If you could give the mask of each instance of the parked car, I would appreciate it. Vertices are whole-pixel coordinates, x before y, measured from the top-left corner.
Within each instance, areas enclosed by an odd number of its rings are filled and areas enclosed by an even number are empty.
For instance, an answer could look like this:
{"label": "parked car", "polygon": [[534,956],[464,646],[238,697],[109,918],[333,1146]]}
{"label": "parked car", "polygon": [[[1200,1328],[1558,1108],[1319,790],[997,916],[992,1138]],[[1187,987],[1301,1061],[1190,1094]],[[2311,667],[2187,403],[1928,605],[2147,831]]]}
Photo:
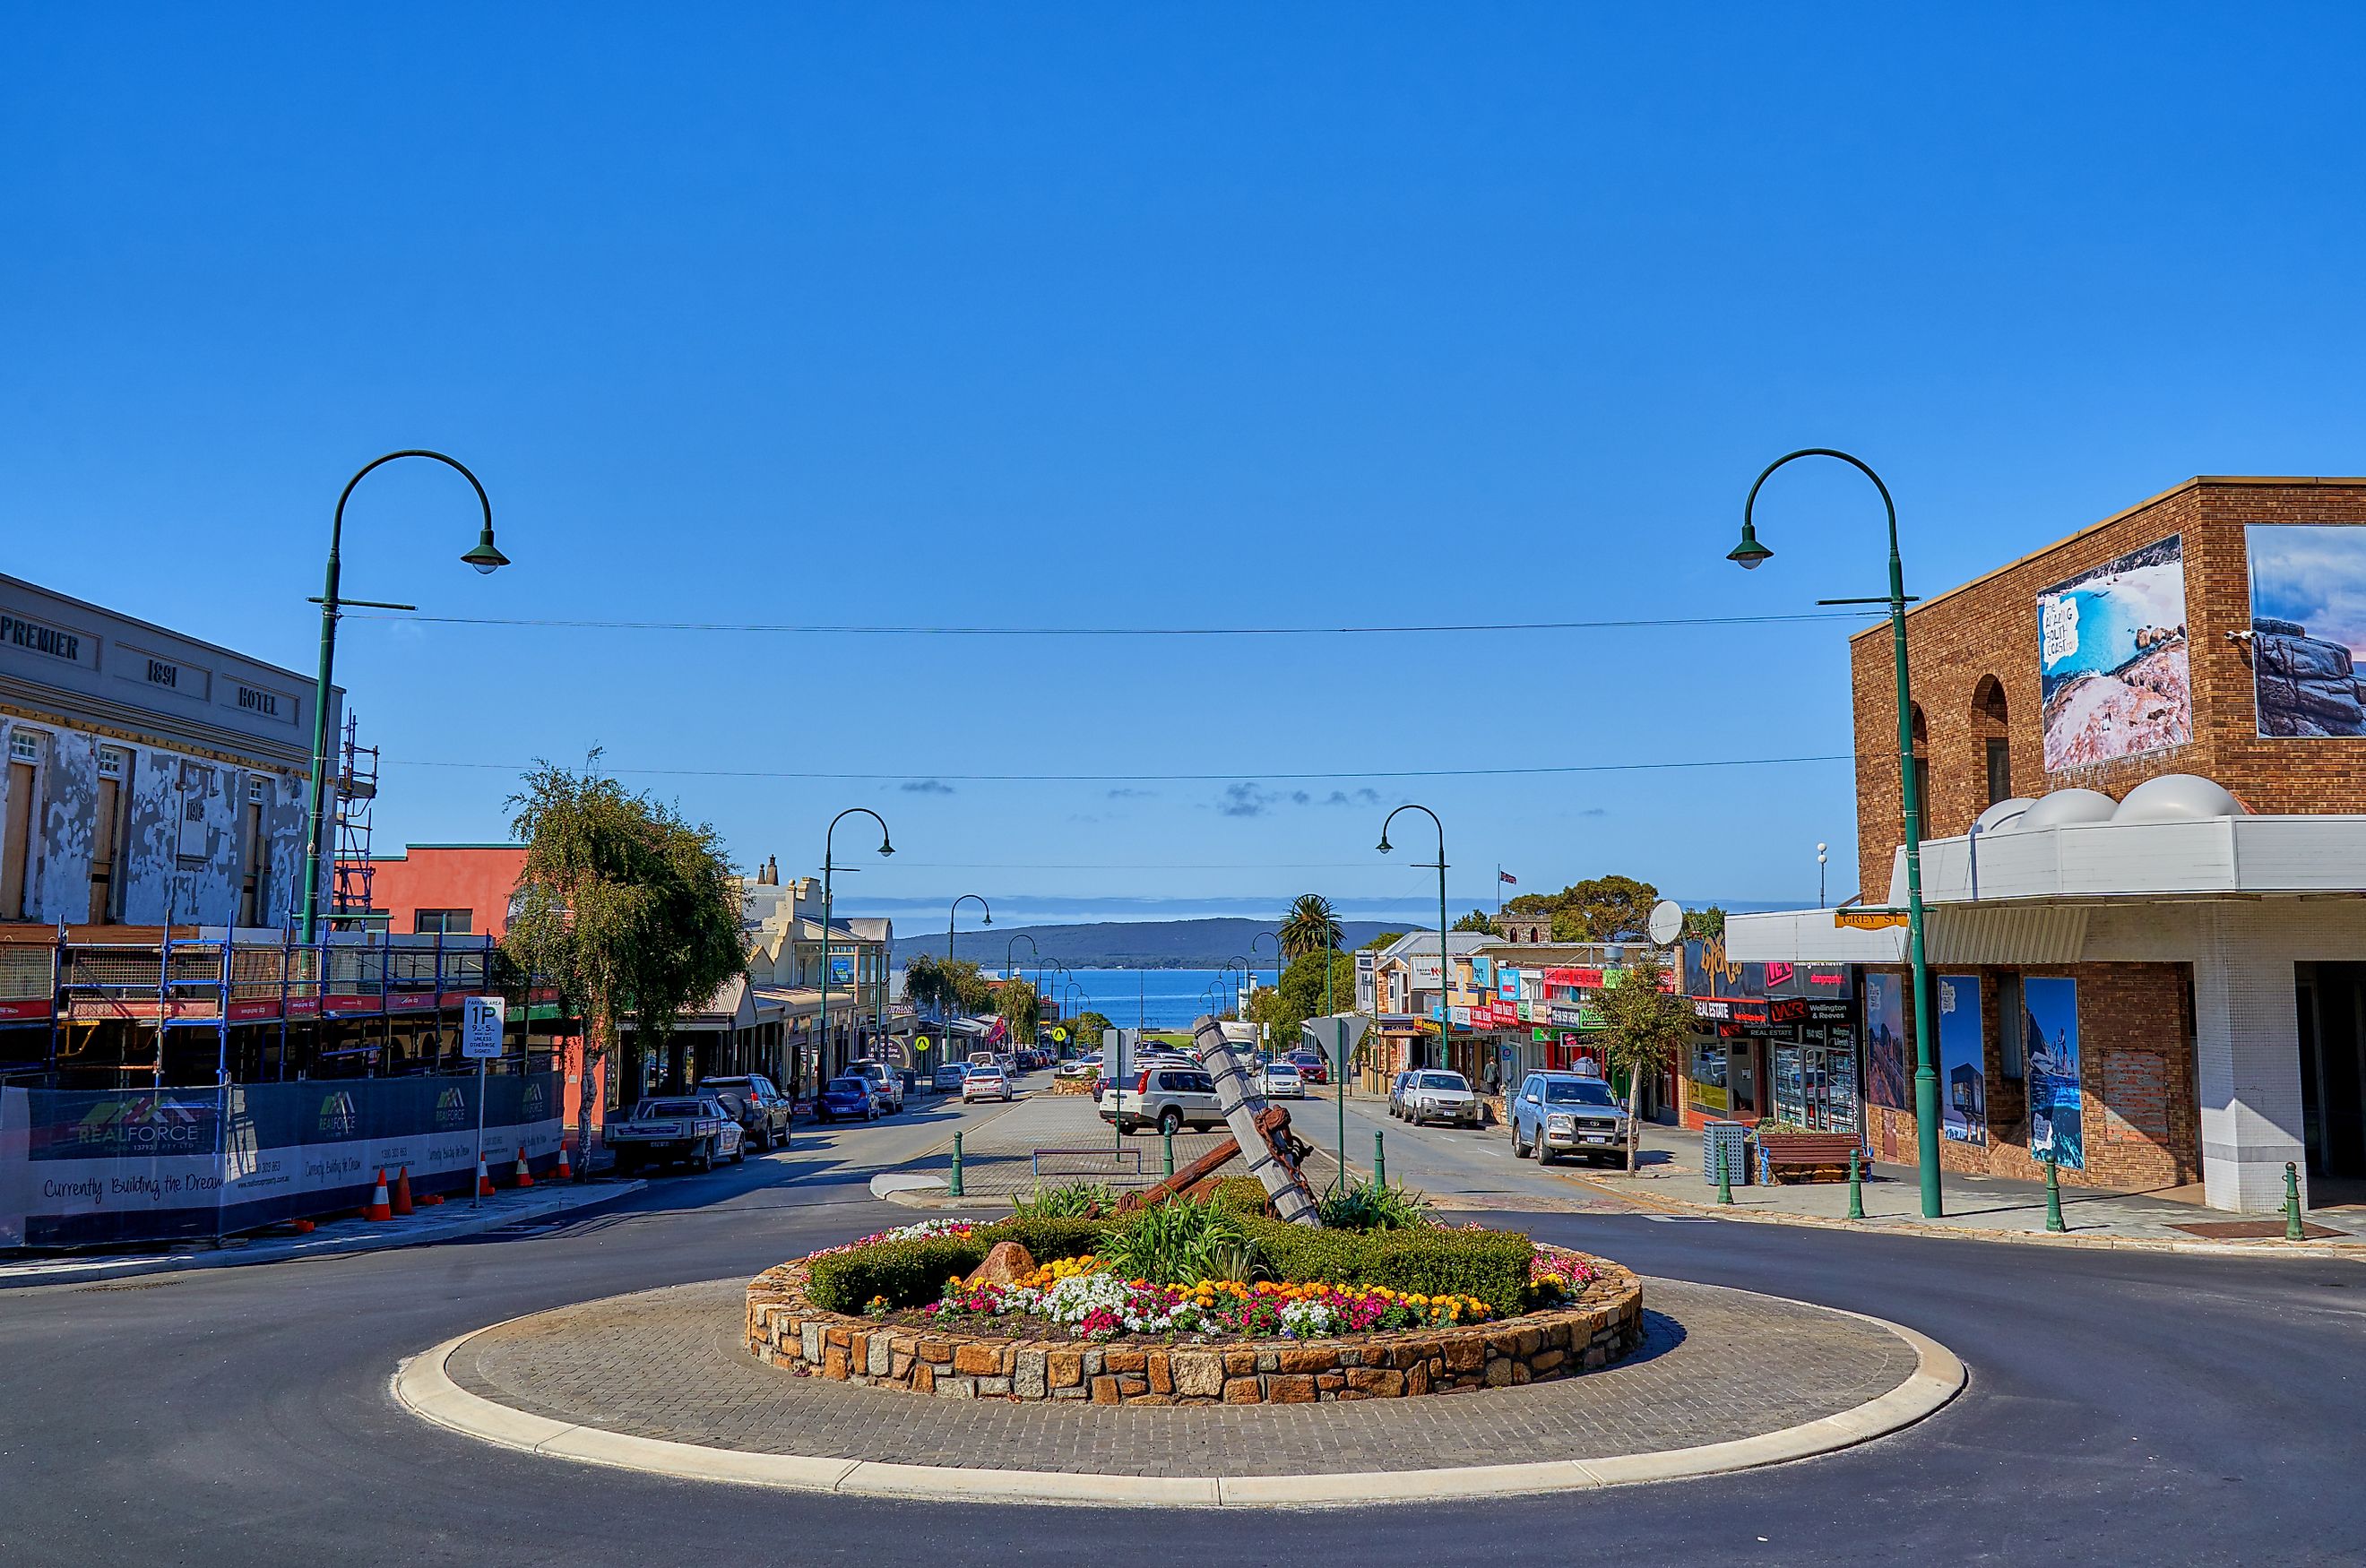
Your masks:
{"label": "parked car", "polygon": [[1412,1074],[1413,1081],[1402,1092],[1405,1118],[1417,1126],[1432,1121],[1444,1121],[1476,1128],[1482,1125],[1482,1114],[1480,1101],[1461,1074],[1450,1070],[1424,1069]]}
{"label": "parked car", "polygon": [[997,1064],[972,1064],[965,1076],[961,1092],[964,1103],[982,1099],[997,1099],[1008,1103],[1014,1098],[1010,1079]]}
{"label": "parked car", "polygon": [[1261,1076],[1262,1092],[1268,1098],[1303,1098],[1305,1093],[1304,1082],[1296,1066],[1286,1060],[1277,1060],[1266,1064]]}
{"label": "parked car", "polygon": [[934,1069],[930,1080],[930,1089],[939,1092],[958,1092],[963,1088],[968,1070],[964,1063],[943,1063]]}
{"label": "parked car", "polygon": [[603,1136],[615,1155],[617,1174],[629,1176],[652,1164],[681,1162],[702,1171],[711,1170],[719,1159],[737,1163],[745,1160],[744,1139],[739,1122],[714,1096],[703,1095],[651,1098],[638,1102],[629,1118],[607,1122]]}
{"label": "parked car", "polygon": [[1585,1154],[1595,1163],[1622,1161],[1628,1131],[1626,1111],[1604,1081],[1562,1070],[1529,1074],[1509,1103],[1513,1155],[1546,1162],[1563,1153]]}
{"label": "parked car", "polygon": [[880,1088],[874,1080],[865,1075],[851,1072],[827,1081],[816,1102],[816,1120],[822,1123],[848,1120],[875,1121],[881,1114]]}
{"label": "parked car", "polygon": [[745,1139],[761,1153],[790,1143],[794,1103],[761,1074],[708,1078],[697,1085],[702,1092],[712,1095],[739,1121]]}
{"label": "parked car", "polygon": [[1054,1070],[1054,1079],[1065,1080],[1090,1079],[1098,1073],[1100,1063],[1098,1056],[1080,1056],[1060,1063]]}
{"label": "parked car", "polygon": [[1100,1118],[1129,1133],[1152,1125],[1167,1133],[1174,1133],[1188,1126],[1198,1130],[1222,1126],[1223,1118],[1211,1077],[1198,1065],[1160,1065],[1146,1068],[1135,1075],[1132,1088],[1103,1087],[1098,1101]]}
{"label": "parked car", "polygon": [[1327,1065],[1319,1052],[1302,1049],[1290,1054],[1286,1059],[1297,1068],[1301,1078],[1308,1082],[1321,1084],[1329,1082]]}
{"label": "parked car", "polygon": [[904,1109],[905,1096],[903,1081],[900,1072],[877,1060],[862,1059],[849,1063],[846,1071],[866,1077],[879,1087],[882,1110],[888,1114]]}
{"label": "parked car", "polygon": [[1391,1116],[1403,1119],[1405,1114],[1405,1096],[1418,1074],[1409,1070],[1398,1072],[1392,1081],[1389,1095],[1389,1111]]}

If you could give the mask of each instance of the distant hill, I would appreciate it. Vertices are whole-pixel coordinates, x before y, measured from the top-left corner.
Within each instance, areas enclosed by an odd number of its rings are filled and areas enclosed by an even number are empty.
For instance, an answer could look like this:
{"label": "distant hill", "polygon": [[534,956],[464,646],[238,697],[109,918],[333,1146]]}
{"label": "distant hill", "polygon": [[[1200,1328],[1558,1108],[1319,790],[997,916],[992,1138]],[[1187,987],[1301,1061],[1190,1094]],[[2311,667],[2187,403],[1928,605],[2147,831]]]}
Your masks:
{"label": "distant hill", "polygon": [[[1262,968],[1271,967],[1272,944],[1261,943],[1254,955],[1248,946],[1258,932],[1274,932],[1277,923],[1241,918],[1203,918],[1184,920],[987,927],[957,934],[954,955],[997,970],[1004,962],[1014,935],[1031,936],[1042,960],[1061,962],[1070,968],[1212,969],[1235,957],[1249,957]],[[900,936],[894,944],[893,963],[900,969],[915,953],[942,957],[947,947],[944,935]],[[1403,929],[1403,925],[1369,921],[1342,921],[1342,950],[1351,950],[1382,932]],[[1015,957],[1021,970],[1032,967],[1036,958],[1022,944]]]}

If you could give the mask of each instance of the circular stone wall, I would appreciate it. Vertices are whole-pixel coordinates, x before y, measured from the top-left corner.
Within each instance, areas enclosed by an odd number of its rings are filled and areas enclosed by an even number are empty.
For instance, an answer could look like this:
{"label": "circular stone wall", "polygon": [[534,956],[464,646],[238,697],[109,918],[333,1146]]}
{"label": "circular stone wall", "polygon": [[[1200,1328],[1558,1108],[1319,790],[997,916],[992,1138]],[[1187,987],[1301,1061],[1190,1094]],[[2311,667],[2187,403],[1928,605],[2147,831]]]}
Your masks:
{"label": "circular stone wall", "polygon": [[806,1260],[791,1260],[758,1275],[747,1288],[746,1344],[759,1359],[798,1374],[948,1397],[1075,1401],[1149,1406],[1311,1403],[1405,1396],[1520,1384],[1573,1375],[1620,1361],[1642,1341],[1641,1286],[1633,1273],[1616,1263],[1560,1248],[1539,1249],[1580,1260],[1596,1276],[1582,1292],[1559,1306],[1491,1323],[1302,1341],[1286,1338],[1195,1345],[1121,1339],[1102,1344],[891,1327],[814,1306],[806,1293]]}

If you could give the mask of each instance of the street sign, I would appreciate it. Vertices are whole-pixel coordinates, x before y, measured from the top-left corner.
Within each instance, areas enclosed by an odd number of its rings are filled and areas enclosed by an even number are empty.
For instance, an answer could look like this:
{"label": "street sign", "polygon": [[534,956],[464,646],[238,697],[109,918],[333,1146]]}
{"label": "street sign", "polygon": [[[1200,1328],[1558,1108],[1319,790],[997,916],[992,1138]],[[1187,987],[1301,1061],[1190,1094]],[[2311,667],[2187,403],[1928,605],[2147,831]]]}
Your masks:
{"label": "street sign", "polygon": [[1069,1036],[1065,1027],[1056,1026],[1052,1029],[1051,1034],[1054,1042],[1062,1044],[1065,1043]]}
{"label": "street sign", "polygon": [[505,1000],[497,997],[471,996],[464,999],[461,1055],[464,1059],[497,1059],[502,1055],[505,1017]]}
{"label": "street sign", "polygon": [[927,1036],[919,1036],[915,1038],[914,1047],[918,1052],[925,1053],[932,1048],[932,1042]]}

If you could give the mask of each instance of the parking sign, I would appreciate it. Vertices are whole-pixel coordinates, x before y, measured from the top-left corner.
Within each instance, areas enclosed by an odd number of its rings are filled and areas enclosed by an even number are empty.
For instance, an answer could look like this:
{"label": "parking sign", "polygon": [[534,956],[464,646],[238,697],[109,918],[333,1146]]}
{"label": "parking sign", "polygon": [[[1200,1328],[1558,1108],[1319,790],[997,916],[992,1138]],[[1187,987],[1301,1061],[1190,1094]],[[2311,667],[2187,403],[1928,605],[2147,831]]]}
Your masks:
{"label": "parking sign", "polygon": [[461,1056],[466,1059],[497,1059],[502,1055],[505,1017],[505,1001],[497,997],[471,996],[464,999]]}

